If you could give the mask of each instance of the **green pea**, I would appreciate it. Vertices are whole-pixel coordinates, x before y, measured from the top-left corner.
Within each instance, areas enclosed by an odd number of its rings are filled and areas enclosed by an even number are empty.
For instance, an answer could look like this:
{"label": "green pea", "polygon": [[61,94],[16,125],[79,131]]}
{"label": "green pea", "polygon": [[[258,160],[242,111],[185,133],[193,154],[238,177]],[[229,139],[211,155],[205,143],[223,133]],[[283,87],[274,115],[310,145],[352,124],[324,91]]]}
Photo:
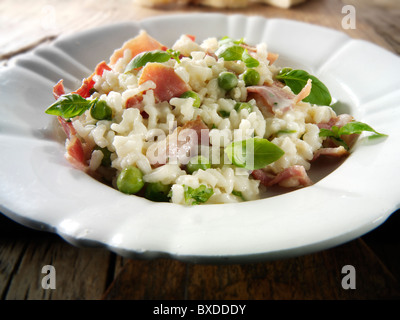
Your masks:
{"label": "green pea", "polygon": [[168,196],[171,189],[171,185],[167,185],[160,183],[162,182],[157,182],[155,183],[148,183],[146,187],[145,193],[144,195],[146,199],[157,202],[169,202],[169,196]]}
{"label": "green pea", "polygon": [[238,85],[238,81],[237,77],[234,73],[230,72],[221,72],[218,77],[218,86],[223,89],[227,91],[228,91],[234,88]]}
{"label": "green pea", "polygon": [[200,169],[205,170],[211,168],[210,160],[203,156],[196,156],[192,158],[191,158],[187,164],[186,167],[187,172],[191,174]]}
{"label": "green pea", "polygon": [[91,117],[97,120],[111,120],[112,118],[112,110],[104,100],[99,100],[91,107],[90,111]]}
{"label": "green pea", "polygon": [[179,97],[182,98],[194,98],[193,107],[198,108],[199,108],[201,104],[201,100],[199,96],[196,92],[192,91],[186,91]]}
{"label": "green pea", "polygon": [[141,190],[144,185],[143,176],[142,172],[136,167],[132,166],[129,166],[122,170],[117,179],[117,186],[118,190],[124,193],[129,194],[135,194]]}
{"label": "green pea", "polygon": [[244,72],[243,77],[243,79],[245,83],[246,86],[251,86],[256,85],[258,84],[260,80],[260,76],[259,72],[254,69],[248,69]]}
{"label": "green pea", "polygon": [[252,112],[252,105],[246,102],[240,102],[236,103],[235,107],[234,107],[237,112],[239,112],[243,109],[247,109],[249,113]]}

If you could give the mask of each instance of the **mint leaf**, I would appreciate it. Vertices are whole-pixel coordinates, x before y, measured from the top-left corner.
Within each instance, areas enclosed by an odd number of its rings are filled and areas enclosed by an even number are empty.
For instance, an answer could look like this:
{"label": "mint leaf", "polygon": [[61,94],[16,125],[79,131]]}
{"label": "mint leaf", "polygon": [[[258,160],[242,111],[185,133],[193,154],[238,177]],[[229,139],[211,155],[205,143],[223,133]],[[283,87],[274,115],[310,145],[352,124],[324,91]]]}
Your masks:
{"label": "mint leaf", "polygon": [[128,64],[125,69],[125,73],[129,72],[133,70],[144,66],[149,62],[160,62],[158,63],[166,62],[172,58],[171,53],[165,51],[159,50],[155,50],[151,51],[148,51],[140,53],[133,58]]}
{"label": "mint leaf", "polygon": [[256,138],[251,138],[246,140],[238,141],[233,142],[226,147],[225,152],[232,163],[236,166],[252,170],[263,168],[269,164],[274,162],[280,158],[284,154],[283,150],[271,142],[266,139]]}
{"label": "mint leaf", "polygon": [[295,94],[299,94],[300,92],[306,85],[308,80],[311,79],[312,81],[312,86],[311,93],[303,101],[318,105],[328,106],[332,103],[332,98],[328,89],[319,79],[303,70],[293,70],[289,68],[285,68],[280,71],[280,73],[275,77],[280,81],[285,83]]}
{"label": "mint leaf", "polygon": [[91,108],[93,104],[97,103],[97,99],[93,100],[88,100],[82,97],[78,94],[68,94],[62,96],[54,103],[46,109],[45,113],[52,115],[59,116],[67,119],[82,115],[85,111]]}
{"label": "mint leaf", "polygon": [[209,188],[205,185],[201,185],[197,188],[195,189],[189,186],[183,185],[184,189],[184,195],[186,204],[192,205],[196,205],[201,203],[205,203],[213,194],[213,188]]}

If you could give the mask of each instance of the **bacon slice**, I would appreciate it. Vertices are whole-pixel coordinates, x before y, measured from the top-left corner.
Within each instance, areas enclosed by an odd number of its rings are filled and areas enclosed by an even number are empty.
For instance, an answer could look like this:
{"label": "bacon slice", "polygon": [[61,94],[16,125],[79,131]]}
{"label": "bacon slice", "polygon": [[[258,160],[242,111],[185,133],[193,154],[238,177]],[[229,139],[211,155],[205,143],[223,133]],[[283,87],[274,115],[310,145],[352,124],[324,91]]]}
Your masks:
{"label": "bacon slice", "polygon": [[303,186],[305,187],[311,185],[312,183],[311,179],[308,176],[306,171],[304,167],[300,165],[295,165],[286,169],[280,173],[276,175],[271,174],[261,169],[256,170],[252,171],[252,176],[257,180],[259,180],[262,185],[269,187],[275,185],[280,185],[286,187],[298,187]]}
{"label": "bacon slice", "polygon": [[156,88],[152,90],[154,90],[154,95],[158,101],[168,101],[174,97],[179,97],[183,93],[191,89],[175,72],[173,67],[166,66],[162,64],[158,63],[147,63],[143,69],[140,77],[138,81],[139,85],[144,83],[149,80],[153,81],[156,84]]}
{"label": "bacon slice", "polygon": [[125,50],[129,49],[132,54],[132,58],[138,54],[146,51],[159,50],[163,50],[166,48],[162,44],[155,39],[150,36],[146,32],[142,30],[139,35],[125,42],[121,48],[114,51],[110,58],[110,65],[114,65],[124,54]]}

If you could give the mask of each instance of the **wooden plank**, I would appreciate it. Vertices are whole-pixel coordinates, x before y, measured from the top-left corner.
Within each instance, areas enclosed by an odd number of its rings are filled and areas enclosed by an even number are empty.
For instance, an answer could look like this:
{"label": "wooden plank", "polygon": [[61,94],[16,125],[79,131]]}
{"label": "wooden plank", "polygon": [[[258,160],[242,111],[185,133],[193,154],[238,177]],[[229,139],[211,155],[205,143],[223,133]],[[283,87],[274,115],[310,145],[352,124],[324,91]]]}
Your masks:
{"label": "wooden plank", "polygon": [[[360,240],[356,240],[345,245],[325,251],[294,258],[275,261],[246,264],[222,265],[199,265],[161,259],[156,261],[143,261],[129,260],[108,289],[103,298],[108,300],[127,299],[196,299],[200,300],[241,299],[297,300],[312,299],[389,299],[400,298],[399,282],[385,267],[373,252]],[[353,265],[356,272],[356,289],[345,290],[342,286],[342,279],[347,273],[341,273],[344,265]]]}
{"label": "wooden plank", "polygon": [[[80,249],[72,246],[60,240],[52,242],[48,241],[38,243],[34,240],[29,242],[17,269],[13,274],[9,274],[10,278],[10,284],[5,299],[11,300],[20,299],[36,300],[39,299],[67,299],[71,300],[90,299],[99,299],[105,290],[106,284],[110,253],[104,250],[90,248]],[[56,289],[43,289],[42,284],[42,279],[48,273],[42,273],[42,268],[46,265],[54,266],[56,273]]]}
{"label": "wooden plank", "polygon": [[108,300],[115,300],[124,299],[132,300],[141,299],[146,300],[161,299],[184,299],[185,295],[186,275],[186,264],[181,262],[166,259],[148,260],[139,260],[125,259],[126,261],[124,266],[114,280],[101,299]]}
{"label": "wooden plank", "polygon": [[[276,18],[285,18],[307,22],[329,27],[345,32],[351,37],[369,40],[390,50],[395,46],[398,51],[398,27],[394,22],[398,20],[399,14],[397,10],[382,10],[379,17],[384,19],[374,19],[375,10],[367,10],[364,6],[357,7],[357,13],[361,13],[357,19],[357,28],[353,30],[343,30],[341,23],[344,16],[341,11],[344,1],[336,0],[311,0],[290,10],[273,7],[262,4],[257,4],[241,9],[220,9],[194,5],[182,6],[167,10],[143,7],[130,1],[111,2],[90,0],[86,1],[69,1],[68,6],[63,2],[52,0],[48,1],[42,0],[37,0],[27,7],[25,1],[3,0],[0,6],[0,10],[5,20],[0,39],[0,59],[7,59],[18,53],[24,52],[33,48],[43,42],[53,39],[62,34],[67,34],[106,24],[127,21],[141,20],[148,17],[168,14],[200,12],[221,12],[229,14],[236,14],[255,15]],[[389,30],[382,38],[382,30]],[[392,28],[384,29],[393,24]]]}
{"label": "wooden plank", "polygon": [[[109,276],[110,272],[109,267],[113,255],[104,249],[94,248],[78,248],[71,245],[56,235],[45,232],[41,232],[27,228],[10,220],[0,214],[0,293],[2,299],[13,300],[27,299],[31,300],[42,299],[99,299],[105,290],[113,279],[113,269],[111,280]],[[53,265],[56,271],[56,290],[42,288],[42,279],[47,275],[41,271],[44,265]]]}

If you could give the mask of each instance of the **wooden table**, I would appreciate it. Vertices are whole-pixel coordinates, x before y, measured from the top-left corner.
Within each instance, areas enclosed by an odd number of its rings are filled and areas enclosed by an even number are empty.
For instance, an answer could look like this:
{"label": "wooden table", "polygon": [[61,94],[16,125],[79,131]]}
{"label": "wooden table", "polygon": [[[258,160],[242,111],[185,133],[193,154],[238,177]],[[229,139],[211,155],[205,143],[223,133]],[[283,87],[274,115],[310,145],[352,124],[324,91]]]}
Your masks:
{"label": "wooden table", "polygon": [[[28,229],[0,215],[0,295],[2,299],[52,299],[85,300],[142,299],[148,300],[159,299],[243,299],[256,300],[273,299],[286,300],[311,299],[400,299],[400,244],[397,232],[400,226],[398,212],[380,227],[363,237],[329,250],[283,260],[231,265],[200,265],[164,259],[146,261],[127,259],[105,250],[96,248],[76,248],[55,235]],[[400,55],[400,9],[397,0],[369,1],[312,0],[288,10],[255,4],[246,9],[215,9],[197,6],[160,8],[156,9],[140,7],[130,0],[109,1],[97,0],[44,1],[3,0],[0,4],[0,66],[5,66],[10,58],[33,49],[39,44],[52,41],[60,35],[123,20],[139,20],[147,17],[168,14],[211,11],[231,14],[238,13],[295,19],[325,26],[343,31],[352,37],[371,41]],[[356,29],[343,30],[341,24],[343,18],[342,7],[349,2],[356,7],[357,21]],[[56,289],[44,290],[41,285],[43,265],[53,265],[56,270]],[[345,264],[354,266],[356,273],[356,289],[345,290],[342,286],[342,268]]]}

